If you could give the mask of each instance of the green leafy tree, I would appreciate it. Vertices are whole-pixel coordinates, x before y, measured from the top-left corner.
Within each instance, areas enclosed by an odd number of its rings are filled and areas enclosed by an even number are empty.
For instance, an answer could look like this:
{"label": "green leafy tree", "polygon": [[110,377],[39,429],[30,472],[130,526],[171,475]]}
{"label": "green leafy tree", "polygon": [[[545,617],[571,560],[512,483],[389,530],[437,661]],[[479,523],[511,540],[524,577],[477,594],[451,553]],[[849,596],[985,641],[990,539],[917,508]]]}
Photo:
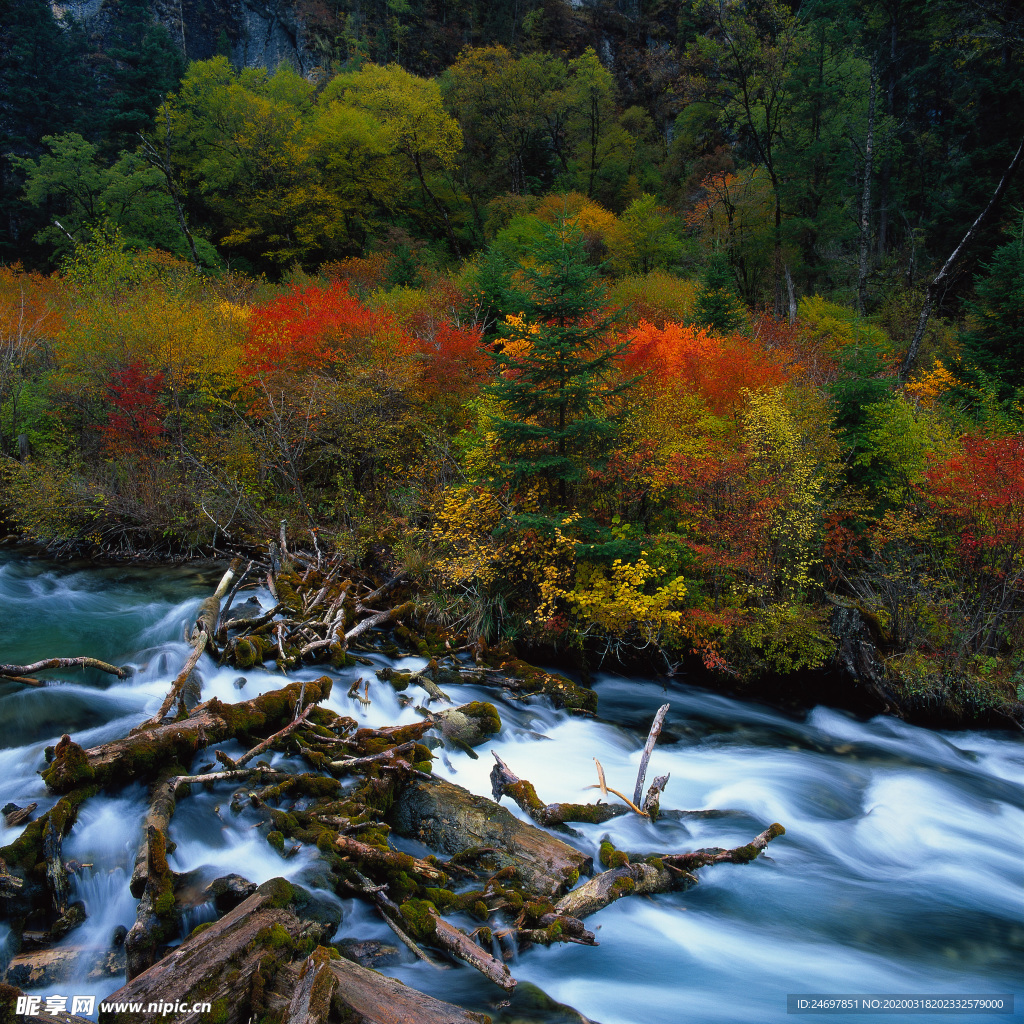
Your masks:
{"label": "green leafy tree", "polygon": [[141,247],[155,246],[180,255],[188,255],[186,240],[180,229],[161,174],[135,153],[125,153],[110,167],[98,155],[98,147],[75,132],[56,137],[47,136],[44,140],[50,150],[37,160],[15,159],[14,163],[25,175],[24,197],[32,206],[46,209],[50,223],[37,234],[37,242],[50,245],[55,256],[66,255],[108,223],[120,229],[129,245]]}
{"label": "green leafy tree", "polygon": [[646,274],[655,269],[672,267],[684,253],[684,247],[678,233],[675,219],[667,209],[658,205],[656,196],[645,194],[637,198],[624,212],[609,237],[610,262],[613,268],[621,274],[637,273]]}
{"label": "green leafy tree", "polygon": [[606,333],[612,319],[600,313],[604,293],[593,267],[588,263],[581,234],[561,223],[545,227],[534,266],[525,269],[526,299],[522,314],[507,317],[502,327],[504,342],[494,355],[498,379],[487,389],[500,411],[492,418],[501,453],[500,471],[520,487],[538,485],[536,525],[551,525],[550,512],[569,510],[588,469],[602,466],[619,433],[615,407],[632,382],[616,376],[616,358],[623,347],[607,344]]}

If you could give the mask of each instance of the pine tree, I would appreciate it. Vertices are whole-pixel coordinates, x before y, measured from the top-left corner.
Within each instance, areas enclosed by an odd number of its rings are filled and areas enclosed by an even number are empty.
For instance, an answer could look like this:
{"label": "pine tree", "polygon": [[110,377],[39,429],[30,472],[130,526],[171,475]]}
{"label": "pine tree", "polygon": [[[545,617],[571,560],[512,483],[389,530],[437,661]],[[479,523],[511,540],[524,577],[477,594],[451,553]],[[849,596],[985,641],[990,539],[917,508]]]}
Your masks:
{"label": "pine tree", "polygon": [[487,389],[501,410],[492,421],[504,456],[500,468],[518,487],[539,483],[539,515],[519,517],[523,525],[550,529],[555,520],[551,513],[568,511],[588,469],[602,467],[616,439],[618,428],[616,408],[634,381],[618,378],[615,361],[623,346],[606,344],[605,337],[614,319],[602,312],[604,292],[595,269],[587,263],[582,234],[562,223],[546,227],[532,267],[524,271],[526,286],[523,312],[507,317],[501,328],[503,340],[494,356],[498,379]]}
{"label": "pine tree", "polygon": [[985,266],[986,274],[975,278],[976,301],[967,303],[976,320],[975,327],[963,336],[965,354],[979,368],[1002,385],[1002,397],[1006,397],[1015,389],[1024,387],[1024,325],[1021,314],[1024,304],[1024,222],[1022,220],[1021,233],[1017,239],[996,249],[991,262]]}

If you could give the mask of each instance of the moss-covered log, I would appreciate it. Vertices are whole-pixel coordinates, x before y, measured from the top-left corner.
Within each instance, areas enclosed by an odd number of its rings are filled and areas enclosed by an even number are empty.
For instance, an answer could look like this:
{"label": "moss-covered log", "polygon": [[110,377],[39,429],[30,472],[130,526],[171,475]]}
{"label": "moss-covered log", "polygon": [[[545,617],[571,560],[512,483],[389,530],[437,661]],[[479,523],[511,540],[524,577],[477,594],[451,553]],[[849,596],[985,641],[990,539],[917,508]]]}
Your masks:
{"label": "moss-covered log", "polygon": [[346,960],[333,957],[332,952],[321,947],[314,951],[301,967],[298,985],[282,1024],[323,1024],[327,1022],[357,1021],[361,1024],[489,1024],[491,1017],[468,1011],[412,989],[401,982]]}
{"label": "moss-covered log", "polygon": [[558,913],[582,919],[604,908],[622,897],[632,895],[647,895],[687,889],[698,883],[693,872],[701,867],[718,863],[748,863],[756,858],[773,839],[786,833],[782,825],[775,823],[748,844],[730,850],[711,848],[680,854],[628,854],[615,850],[607,841],[602,844],[602,863],[611,869],[593,877],[560,899],[554,908]]}
{"label": "moss-covered log", "polygon": [[65,736],[55,749],[53,761],[42,773],[48,788],[55,793],[68,793],[84,785],[120,786],[136,780],[148,781],[172,764],[188,765],[199,748],[233,738],[247,740],[273,733],[290,721],[301,691],[305,686],[305,701],[318,704],[330,695],[332,681],[330,677],[325,676],[303,684],[297,682],[249,701],[229,705],[214,699],[198,706],[187,719],[139,730],[122,739],[84,750]]}
{"label": "moss-covered log", "polygon": [[[209,1002],[213,1005],[209,1018],[223,1024],[246,1024],[251,1018],[262,1019],[268,1012],[283,1013],[292,995],[294,975],[287,978],[286,995],[274,990],[282,968],[311,952],[334,932],[340,919],[331,906],[315,900],[306,891],[279,878],[262,884],[255,893],[217,922],[196,931],[180,945],[108,998],[110,1002],[151,1004]],[[147,1022],[186,1020],[186,1015],[165,1016],[147,1009],[140,1012],[102,1012],[99,1019],[102,1024],[143,1024]]]}
{"label": "moss-covered log", "polygon": [[496,762],[490,773],[493,799],[498,802],[504,796],[509,797],[534,820],[546,827],[558,827],[570,822],[581,823],[602,823],[631,811],[627,806],[598,803],[590,804],[564,803],[546,804],[539,798],[532,783],[518,778],[494,751],[491,752]]}

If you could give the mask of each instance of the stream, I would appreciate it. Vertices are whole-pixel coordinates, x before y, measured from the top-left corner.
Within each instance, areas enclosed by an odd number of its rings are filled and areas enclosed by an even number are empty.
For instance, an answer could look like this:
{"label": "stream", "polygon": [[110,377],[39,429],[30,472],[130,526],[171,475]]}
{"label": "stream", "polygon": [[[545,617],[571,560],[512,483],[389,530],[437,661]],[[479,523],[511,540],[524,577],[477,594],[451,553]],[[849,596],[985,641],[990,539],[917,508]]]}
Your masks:
{"label": "stream", "polygon": [[[651,823],[630,814],[599,826],[579,825],[573,843],[597,859],[599,841],[608,834],[618,849],[656,852],[743,845],[776,820],[788,829],[755,863],[704,868],[697,887],[685,893],[621,900],[587,921],[601,945],[595,948],[569,945],[530,949],[510,964],[513,974],[602,1024],[659,1024],[788,1021],[787,994],[1017,996],[1013,1010],[992,1019],[1024,1022],[1024,739],[1011,733],[929,731],[883,716],[866,721],[821,706],[797,716],[695,687],[604,675],[597,677],[598,719],[574,717],[547,704],[501,701],[494,690],[452,686],[453,700],[492,700],[502,713],[503,731],[480,749],[478,761],[456,750],[434,763],[436,774],[488,796],[492,747],[518,776],[532,781],[543,801],[594,801],[595,756],[613,787],[631,793],[647,729],[660,703],[672,704],[647,777],[672,773],[661,807],[726,812]],[[63,566],[0,552],[0,662],[24,663],[52,656],[88,655],[139,669],[128,681],[74,671],[42,689],[0,682],[0,804],[38,802],[37,815],[56,802],[38,776],[44,749],[67,731],[83,748],[117,738],[155,712],[188,652],[181,628],[216,580],[192,569],[105,569]],[[61,942],[70,947],[106,949],[117,926],[132,926],[136,903],[127,888],[147,795],[138,785],[87,800],[64,846],[64,858],[89,865],[73,876],[73,899],[84,900],[89,919]],[[313,850],[283,860],[244,816],[231,813],[229,786],[180,800],[171,827],[173,871],[194,872],[199,885],[233,871],[257,883],[279,875],[301,882],[316,878]],[[365,666],[339,672],[328,707],[373,726],[419,721],[416,712]],[[438,997],[486,1012],[501,994],[468,967],[438,973],[410,956],[384,971]],[[204,695],[231,703],[283,685],[280,674],[250,670],[243,690],[236,689],[237,669],[220,670],[203,656]],[[395,940],[368,906],[346,899],[339,938]],[[106,997],[124,980],[79,978],[57,991]],[[371,679],[369,707],[345,696],[358,675]],[[304,764],[273,754],[275,766],[302,771]],[[422,658],[394,662],[402,670],[423,668]],[[0,824],[0,846],[21,834]],[[0,946],[8,946],[10,927],[0,922]],[[290,678],[316,678],[323,669],[313,667]],[[950,1015],[925,1012],[913,1020],[950,1019]],[[897,1020],[903,1016],[873,1012],[872,1019]],[[183,934],[203,918],[201,906]],[[967,1012],[952,1019],[990,1019]],[[207,750],[194,767],[214,760]]]}

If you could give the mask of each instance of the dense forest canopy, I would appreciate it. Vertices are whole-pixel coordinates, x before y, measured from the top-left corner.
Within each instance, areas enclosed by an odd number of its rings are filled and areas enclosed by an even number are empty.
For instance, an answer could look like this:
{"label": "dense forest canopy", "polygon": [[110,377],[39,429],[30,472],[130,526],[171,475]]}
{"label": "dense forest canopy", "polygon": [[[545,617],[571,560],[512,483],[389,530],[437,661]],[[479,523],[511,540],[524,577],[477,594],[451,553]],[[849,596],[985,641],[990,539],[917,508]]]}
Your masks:
{"label": "dense forest canopy", "polygon": [[0,464],[10,525],[60,549],[211,551],[257,539],[286,517],[295,531],[316,531],[355,558],[403,567],[429,590],[432,614],[471,633],[575,650],[583,658],[655,656],[670,668],[690,659],[735,680],[763,678],[823,667],[836,649],[835,609],[856,608],[879,647],[900,698],[973,714],[1019,714],[1024,684],[1020,624],[1024,579],[1024,442],[1021,437],[1024,176],[1014,176],[1024,129],[1024,18],[1014,4],[891,0],[787,5],[776,0],[593,3],[300,0],[289,8],[296,43],[291,58],[267,67],[247,58],[235,4],[184,5],[177,21],[143,0],[104,0],[80,21],[40,0],[4,3],[0,67]]}

